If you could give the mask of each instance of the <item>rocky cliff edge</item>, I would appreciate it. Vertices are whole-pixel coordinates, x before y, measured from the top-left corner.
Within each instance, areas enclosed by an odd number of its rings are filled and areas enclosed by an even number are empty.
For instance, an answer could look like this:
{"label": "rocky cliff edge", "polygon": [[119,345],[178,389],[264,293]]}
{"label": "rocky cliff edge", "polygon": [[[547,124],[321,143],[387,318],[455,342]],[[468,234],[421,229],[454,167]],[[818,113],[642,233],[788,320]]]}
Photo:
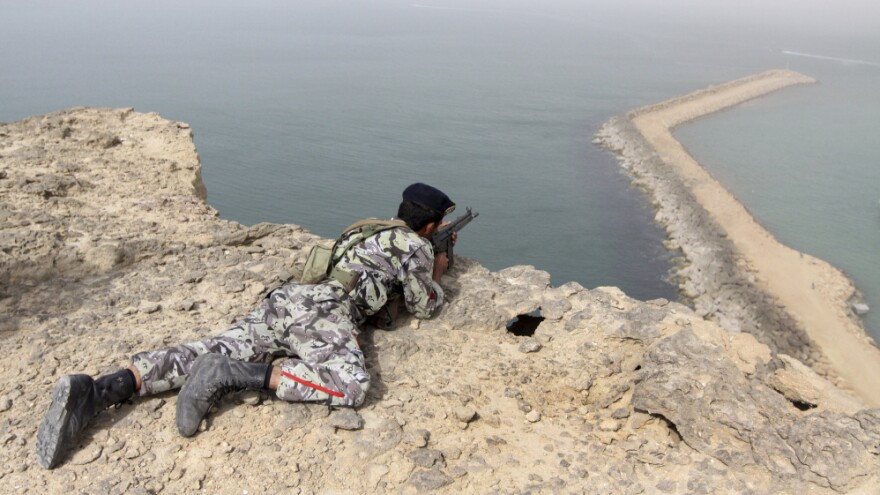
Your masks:
{"label": "rocky cliff edge", "polygon": [[554,288],[547,273],[525,265],[494,272],[462,257],[444,281],[450,301],[438,317],[424,321],[403,317],[391,331],[369,330],[361,337],[374,383],[364,406],[355,411],[285,402],[254,393],[229,396],[193,439],[179,438],[174,423],[175,393],[139,400],[101,413],[58,470],[39,469],[34,454],[34,435],[55,381],[66,372],[103,373],[125,364],[134,352],[213,335],[253,307],[277,274],[302,264],[309,247],[321,239],[294,225],[259,224],[251,227],[220,219],[207,203],[190,126],[126,109],[81,108],[0,125],[0,414],[0,480],[13,492],[181,493],[203,489],[213,493],[501,492],[506,493],[872,493],[880,487],[880,409],[868,409],[791,357],[775,353],[748,334],[727,332],[675,301],[636,301],[615,288],[587,289],[573,282]]}

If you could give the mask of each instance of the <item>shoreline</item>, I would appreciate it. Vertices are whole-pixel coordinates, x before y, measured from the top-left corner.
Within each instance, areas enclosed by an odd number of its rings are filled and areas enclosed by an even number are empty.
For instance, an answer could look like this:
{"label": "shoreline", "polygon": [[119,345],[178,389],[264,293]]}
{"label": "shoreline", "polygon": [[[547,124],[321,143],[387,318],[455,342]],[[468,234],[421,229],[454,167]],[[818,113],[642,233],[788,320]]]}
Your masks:
{"label": "shoreline", "polygon": [[693,301],[695,311],[705,318],[715,320],[727,331],[751,333],[778,353],[788,354],[804,362],[839,385],[852,391],[873,406],[880,406],[880,388],[864,377],[880,375],[880,351],[849,310],[849,302],[856,292],[855,286],[843,273],[826,262],[783,245],[756,221],[742,204],[704,169],[670,133],[676,126],[792,85],[814,83],[812,78],[788,70],[775,70],[735,80],[633,110],[606,123],[598,133],[595,142],[616,153],[636,185],[647,190],[657,209],[655,220],[663,225],[669,235],[668,248],[681,250],[688,264],[677,269],[683,293]]}

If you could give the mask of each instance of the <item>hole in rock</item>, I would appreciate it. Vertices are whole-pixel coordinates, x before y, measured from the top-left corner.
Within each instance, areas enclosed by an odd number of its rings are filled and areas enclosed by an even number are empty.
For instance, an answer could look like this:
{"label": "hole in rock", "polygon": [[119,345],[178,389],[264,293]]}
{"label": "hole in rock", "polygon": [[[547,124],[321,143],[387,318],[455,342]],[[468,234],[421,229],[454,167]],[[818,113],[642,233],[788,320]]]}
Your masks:
{"label": "hole in rock", "polygon": [[669,429],[673,437],[676,441],[676,443],[681,442],[683,438],[678,430],[676,424],[663,415],[658,413],[653,413],[649,415],[656,418],[657,418]]}
{"label": "hole in rock", "polygon": [[806,402],[794,400],[790,400],[790,401],[795,407],[801,411],[805,411],[818,407],[814,404]]}
{"label": "hole in rock", "polygon": [[540,323],[545,319],[540,312],[540,308],[527,314],[519,315],[506,324],[507,331],[517,336],[533,336]]}

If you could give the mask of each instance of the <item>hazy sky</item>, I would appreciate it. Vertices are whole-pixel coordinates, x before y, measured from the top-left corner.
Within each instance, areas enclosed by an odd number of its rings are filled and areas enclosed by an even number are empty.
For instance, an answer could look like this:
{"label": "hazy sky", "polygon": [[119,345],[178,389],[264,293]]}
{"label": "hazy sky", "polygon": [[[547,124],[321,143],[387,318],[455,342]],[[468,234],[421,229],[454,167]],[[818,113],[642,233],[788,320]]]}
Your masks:
{"label": "hazy sky", "polygon": [[686,19],[700,20],[705,19],[725,19],[729,22],[767,26],[779,25],[834,34],[860,32],[869,33],[880,26],[880,3],[872,0],[845,0],[841,1],[821,0],[739,0],[735,1],[723,0],[708,1],[702,0],[676,0],[668,2],[649,2],[625,0],[635,6],[650,3],[652,9],[663,10],[667,8]]}
{"label": "hazy sky", "polygon": [[875,35],[880,29],[880,2],[873,0],[663,0],[496,0],[417,0],[410,3],[478,9],[520,10],[560,14],[588,15],[592,12],[616,13],[620,15],[635,13],[666,22],[709,22],[713,24],[736,24],[747,26],[777,28],[781,27],[802,32],[814,32],[818,35],[849,35],[854,34]]}
{"label": "hazy sky", "polygon": [[[23,2],[0,0],[0,12],[11,17],[23,11],[51,18],[62,10],[67,21],[75,21],[76,12],[82,12],[84,22],[101,22],[101,11],[163,12],[201,9],[210,17],[214,11],[237,10],[244,18],[257,11],[280,9],[286,11],[357,11],[359,15],[383,15],[391,8],[417,5],[452,8],[464,10],[532,13],[578,20],[601,19],[604,23],[624,15],[652,21],[687,24],[700,22],[719,25],[776,30],[780,29],[816,35],[853,35],[876,36],[880,33],[880,1],[876,0],[299,0],[292,2],[285,0],[256,0],[245,3],[228,0],[190,0],[184,3],[166,0],[157,0],[147,3],[121,3],[109,0],[83,0],[67,5],[63,2],[48,0]],[[93,14],[97,5],[98,18]]]}

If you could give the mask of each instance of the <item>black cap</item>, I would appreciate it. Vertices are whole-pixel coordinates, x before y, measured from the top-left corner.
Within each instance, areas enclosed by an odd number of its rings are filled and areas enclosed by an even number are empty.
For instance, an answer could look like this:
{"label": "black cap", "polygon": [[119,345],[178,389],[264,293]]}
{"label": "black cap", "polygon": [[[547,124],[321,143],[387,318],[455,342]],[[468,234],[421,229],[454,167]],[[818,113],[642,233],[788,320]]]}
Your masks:
{"label": "black cap", "polygon": [[445,193],[429,185],[421,183],[414,183],[406,188],[403,192],[403,199],[411,201],[424,207],[446,215],[452,212],[456,206]]}

